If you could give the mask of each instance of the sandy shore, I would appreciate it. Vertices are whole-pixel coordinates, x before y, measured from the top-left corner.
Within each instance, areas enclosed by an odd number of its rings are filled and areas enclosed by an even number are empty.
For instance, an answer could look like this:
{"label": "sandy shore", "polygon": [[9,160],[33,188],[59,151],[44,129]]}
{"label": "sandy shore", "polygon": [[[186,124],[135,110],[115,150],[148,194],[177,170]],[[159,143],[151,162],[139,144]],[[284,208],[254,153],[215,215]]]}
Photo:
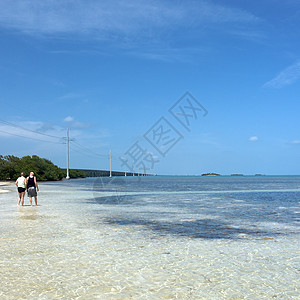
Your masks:
{"label": "sandy shore", "polygon": [[13,182],[7,181],[0,181],[0,188],[1,186],[0,191],[0,193],[6,193],[11,191],[9,190],[8,190],[2,187],[5,187],[10,186],[14,183]]}

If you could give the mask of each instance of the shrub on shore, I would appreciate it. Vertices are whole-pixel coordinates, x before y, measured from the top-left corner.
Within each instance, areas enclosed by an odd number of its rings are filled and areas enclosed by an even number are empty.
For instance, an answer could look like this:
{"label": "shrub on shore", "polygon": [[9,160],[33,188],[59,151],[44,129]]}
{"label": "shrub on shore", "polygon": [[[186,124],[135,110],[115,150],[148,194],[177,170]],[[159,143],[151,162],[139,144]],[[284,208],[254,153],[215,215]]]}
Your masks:
{"label": "shrub on shore", "polygon": [[[43,158],[38,157],[37,155],[29,156],[25,156],[21,158],[11,155],[4,156],[0,155],[0,180],[14,180],[19,177],[21,172],[24,172],[27,176],[32,171],[35,173],[39,181],[56,181],[60,180],[66,176],[65,171],[53,164],[50,160]],[[70,178],[86,177],[85,172],[80,170],[70,170]]]}

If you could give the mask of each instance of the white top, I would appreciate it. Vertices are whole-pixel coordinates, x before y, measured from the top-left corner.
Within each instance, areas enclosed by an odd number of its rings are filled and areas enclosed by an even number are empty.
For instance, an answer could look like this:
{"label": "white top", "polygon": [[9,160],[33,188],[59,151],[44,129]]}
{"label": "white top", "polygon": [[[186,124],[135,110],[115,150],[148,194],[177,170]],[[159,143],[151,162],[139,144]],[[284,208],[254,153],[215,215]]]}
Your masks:
{"label": "white top", "polygon": [[20,187],[25,188],[25,177],[21,176],[23,177],[19,177],[17,180],[17,186]]}

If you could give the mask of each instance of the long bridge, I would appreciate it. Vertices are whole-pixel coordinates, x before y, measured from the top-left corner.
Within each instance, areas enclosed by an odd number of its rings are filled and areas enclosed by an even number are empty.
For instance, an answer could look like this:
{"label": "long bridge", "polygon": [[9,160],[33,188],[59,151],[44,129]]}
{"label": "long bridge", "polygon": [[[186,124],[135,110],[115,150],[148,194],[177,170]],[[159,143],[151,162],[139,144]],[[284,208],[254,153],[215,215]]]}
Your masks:
{"label": "long bridge", "polygon": [[[76,170],[83,171],[86,173],[87,177],[110,177],[110,171],[108,170],[100,170],[82,169],[78,169]],[[148,174],[132,172],[126,172],[116,171],[111,171],[111,175],[112,177],[119,176],[155,176],[155,174]]]}

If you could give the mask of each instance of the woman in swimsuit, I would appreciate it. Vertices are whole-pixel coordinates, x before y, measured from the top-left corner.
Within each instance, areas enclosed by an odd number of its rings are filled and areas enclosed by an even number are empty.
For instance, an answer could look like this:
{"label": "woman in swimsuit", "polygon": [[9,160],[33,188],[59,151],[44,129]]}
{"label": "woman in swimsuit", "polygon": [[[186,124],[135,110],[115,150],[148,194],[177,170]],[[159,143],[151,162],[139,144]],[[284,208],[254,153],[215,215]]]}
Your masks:
{"label": "woman in swimsuit", "polygon": [[25,189],[26,183],[26,179],[23,172],[22,172],[20,177],[17,179],[15,183],[17,187],[19,196],[18,200],[18,204],[19,206],[21,202],[22,207],[24,204]]}

